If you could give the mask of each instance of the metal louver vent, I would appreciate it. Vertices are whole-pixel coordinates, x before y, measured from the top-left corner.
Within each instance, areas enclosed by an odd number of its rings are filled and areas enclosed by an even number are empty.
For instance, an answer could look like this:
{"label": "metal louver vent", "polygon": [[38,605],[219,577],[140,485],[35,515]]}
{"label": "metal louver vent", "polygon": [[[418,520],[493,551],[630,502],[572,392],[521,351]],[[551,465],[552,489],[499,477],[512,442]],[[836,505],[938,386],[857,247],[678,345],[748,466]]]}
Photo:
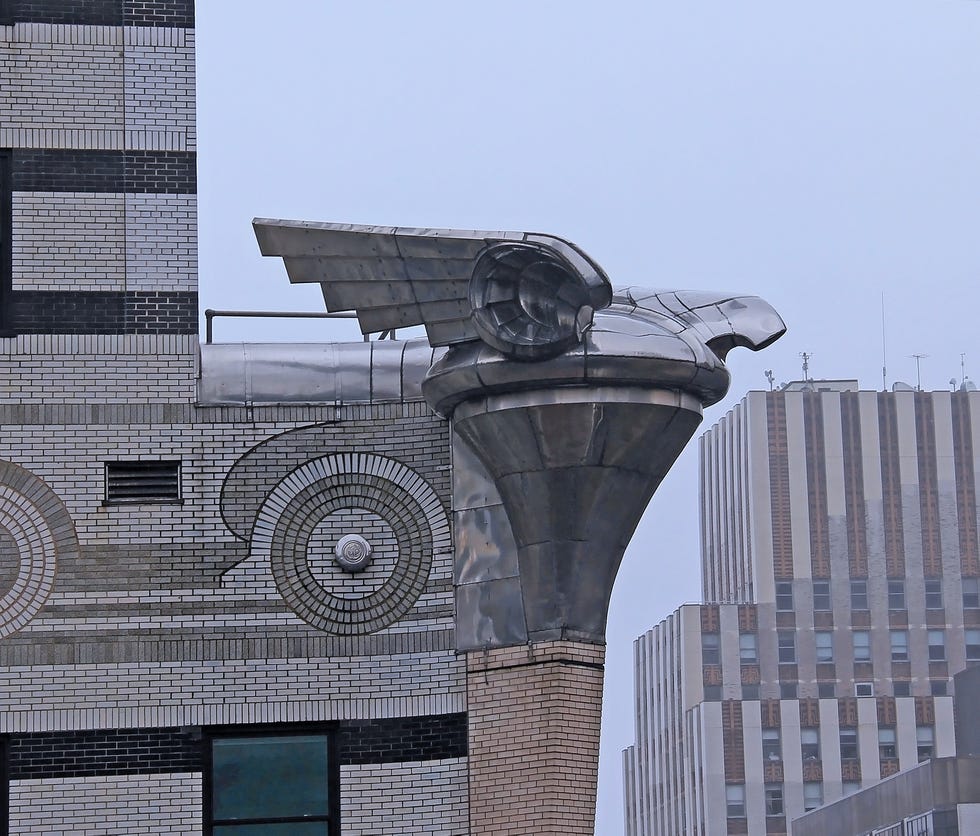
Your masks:
{"label": "metal louver vent", "polygon": [[125,461],[123,462],[107,462],[105,466],[105,502],[110,503],[132,503],[177,502],[181,500],[180,487],[180,461]]}

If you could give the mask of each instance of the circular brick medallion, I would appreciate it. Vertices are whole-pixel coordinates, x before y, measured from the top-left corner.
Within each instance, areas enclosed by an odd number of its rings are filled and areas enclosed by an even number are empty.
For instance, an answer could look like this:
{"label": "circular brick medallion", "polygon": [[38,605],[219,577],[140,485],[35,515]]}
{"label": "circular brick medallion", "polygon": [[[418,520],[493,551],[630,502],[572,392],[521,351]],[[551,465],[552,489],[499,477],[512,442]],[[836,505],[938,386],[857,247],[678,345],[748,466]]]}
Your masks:
{"label": "circular brick medallion", "polygon": [[78,545],[71,517],[61,500],[42,480],[25,469],[10,462],[0,461],[0,560],[3,569],[0,579],[0,636],[10,635],[20,629],[34,617],[44,604],[52,588],[58,560],[78,554]]}
{"label": "circular brick medallion", "polygon": [[[289,607],[308,624],[335,635],[356,635],[372,633],[398,620],[413,606],[426,585],[434,552],[450,549],[449,522],[438,496],[419,474],[395,460],[371,454],[335,454],[305,463],[279,482],[261,506],[252,535],[252,554],[269,560],[275,584]],[[352,574],[333,561],[332,565],[321,559],[324,524],[334,518],[344,520],[345,527],[359,515],[367,526],[373,519],[381,523],[392,545],[373,553],[363,572]],[[360,537],[369,544],[376,535]],[[345,534],[357,534],[346,527]]]}

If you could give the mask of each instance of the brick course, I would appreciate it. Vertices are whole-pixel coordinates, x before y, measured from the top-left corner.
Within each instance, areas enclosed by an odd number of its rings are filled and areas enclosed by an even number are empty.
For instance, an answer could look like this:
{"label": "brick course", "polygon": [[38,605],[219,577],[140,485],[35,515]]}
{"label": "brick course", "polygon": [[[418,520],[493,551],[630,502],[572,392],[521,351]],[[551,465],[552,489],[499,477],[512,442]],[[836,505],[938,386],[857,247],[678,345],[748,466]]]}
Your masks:
{"label": "brick course", "polygon": [[533,835],[540,836],[592,836],[594,828],[604,656],[603,646],[558,640],[521,647],[467,652],[467,706],[469,721],[469,770],[470,833],[474,836]]}

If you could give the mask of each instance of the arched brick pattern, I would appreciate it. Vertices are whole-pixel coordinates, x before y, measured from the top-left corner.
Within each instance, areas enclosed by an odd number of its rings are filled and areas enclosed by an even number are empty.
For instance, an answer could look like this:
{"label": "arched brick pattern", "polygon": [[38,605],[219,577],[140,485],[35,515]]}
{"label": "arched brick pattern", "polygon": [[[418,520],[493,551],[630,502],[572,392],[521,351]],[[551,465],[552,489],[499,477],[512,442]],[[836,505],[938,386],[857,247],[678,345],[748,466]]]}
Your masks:
{"label": "arched brick pattern", "polygon": [[[419,474],[395,460],[372,454],[337,454],[310,461],[291,472],[277,484],[260,508],[251,538],[251,553],[269,561],[275,584],[289,607],[308,624],[335,635],[361,635],[374,632],[398,620],[412,607],[425,587],[434,553],[451,550],[449,521],[437,494]],[[391,535],[386,545],[365,573],[351,576],[338,567],[331,568],[311,553],[311,539],[317,552],[322,552],[323,523],[332,519],[359,519],[379,521]],[[363,533],[354,529],[343,533]],[[364,576],[374,571],[374,578]]]}
{"label": "arched brick pattern", "polygon": [[16,464],[0,460],[0,549],[4,571],[0,577],[0,637],[9,635],[19,630],[34,617],[44,604],[52,588],[58,561],[78,554],[78,544],[72,520],[65,506],[53,491],[38,477]]}

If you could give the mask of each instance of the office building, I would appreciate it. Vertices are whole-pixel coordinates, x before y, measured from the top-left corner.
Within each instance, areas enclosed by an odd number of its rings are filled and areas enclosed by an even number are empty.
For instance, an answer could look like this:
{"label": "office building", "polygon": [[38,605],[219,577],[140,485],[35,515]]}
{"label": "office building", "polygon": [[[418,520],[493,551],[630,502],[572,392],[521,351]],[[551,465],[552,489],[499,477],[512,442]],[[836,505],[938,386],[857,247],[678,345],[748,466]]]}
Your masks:
{"label": "office building", "polygon": [[637,742],[625,752],[627,832],[633,836],[670,834],[785,833],[792,818],[928,759],[955,755],[951,675],[980,660],[980,605],[976,488],[979,403],[977,392],[861,392],[854,381],[816,381],[769,392],[752,392],[701,438],[703,605],[684,606],[635,642]]}
{"label": "office building", "polygon": [[980,729],[977,725],[974,708],[980,698],[980,666],[973,666],[955,675],[955,715],[956,757],[931,759],[833,803],[825,805],[794,820],[792,825],[794,836],[820,836],[830,833],[840,836],[964,836],[980,832]]}

